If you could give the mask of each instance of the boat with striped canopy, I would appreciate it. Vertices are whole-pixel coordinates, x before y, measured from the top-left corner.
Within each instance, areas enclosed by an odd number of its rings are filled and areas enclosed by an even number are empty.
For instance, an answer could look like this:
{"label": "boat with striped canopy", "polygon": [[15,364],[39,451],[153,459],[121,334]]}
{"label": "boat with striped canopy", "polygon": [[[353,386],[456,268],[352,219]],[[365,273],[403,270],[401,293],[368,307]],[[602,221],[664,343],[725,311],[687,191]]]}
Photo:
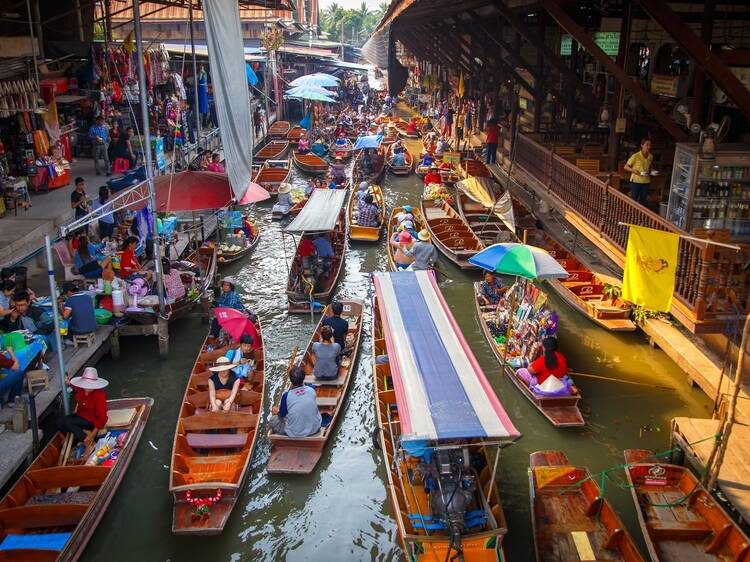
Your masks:
{"label": "boat with striped canopy", "polygon": [[[388,480],[387,488],[406,558],[412,561],[443,561],[458,556],[474,561],[503,561],[502,541],[507,529],[496,481],[499,449],[520,437],[478,363],[451,313],[432,272],[374,273],[375,295],[373,317],[373,367],[379,439]],[[440,490],[449,490],[452,495],[447,502]]]}

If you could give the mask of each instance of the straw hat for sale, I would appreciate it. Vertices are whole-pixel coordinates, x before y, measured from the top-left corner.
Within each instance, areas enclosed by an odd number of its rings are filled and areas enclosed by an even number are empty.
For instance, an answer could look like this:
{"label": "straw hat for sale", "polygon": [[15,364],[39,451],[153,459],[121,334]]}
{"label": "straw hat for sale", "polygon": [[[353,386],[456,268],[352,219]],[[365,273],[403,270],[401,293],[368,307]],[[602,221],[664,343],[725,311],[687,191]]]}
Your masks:
{"label": "straw hat for sale", "polygon": [[235,368],[237,365],[233,363],[225,356],[221,356],[216,360],[216,364],[208,369],[213,372],[221,372],[229,370]]}
{"label": "straw hat for sale", "polygon": [[418,238],[420,241],[429,242],[431,239],[431,235],[425,228],[418,233]]}
{"label": "straw hat for sale", "polygon": [[80,377],[75,377],[70,380],[70,384],[79,388],[91,390],[103,389],[109,384],[107,380],[99,377],[97,369],[93,367],[86,367]]}
{"label": "straw hat for sale", "polygon": [[543,391],[549,393],[554,393],[560,391],[566,385],[555,376],[548,376],[542,384],[538,385],[538,388]]}
{"label": "straw hat for sale", "polygon": [[285,182],[280,184],[278,191],[278,193],[283,194],[291,192],[292,186],[288,183]]}

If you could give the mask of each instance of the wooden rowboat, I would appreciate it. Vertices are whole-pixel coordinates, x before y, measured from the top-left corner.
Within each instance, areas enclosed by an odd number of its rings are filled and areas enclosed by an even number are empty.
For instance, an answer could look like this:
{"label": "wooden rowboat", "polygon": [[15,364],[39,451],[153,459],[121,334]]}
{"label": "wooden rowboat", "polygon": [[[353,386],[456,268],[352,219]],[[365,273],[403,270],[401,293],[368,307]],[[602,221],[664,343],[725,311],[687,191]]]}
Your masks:
{"label": "wooden rowboat", "polygon": [[501,242],[514,242],[518,241],[516,234],[509,229],[501,219],[488,208],[472,200],[464,193],[458,190],[456,198],[457,207],[459,214],[472,231],[482,242],[486,246]]}
{"label": "wooden rowboat", "polygon": [[385,204],[381,189],[378,185],[372,184],[370,188],[372,192],[374,203],[380,208],[379,222],[380,226],[376,227],[368,227],[357,225],[357,208],[358,198],[354,193],[349,196],[348,211],[349,239],[354,241],[377,242],[385,225]]}
{"label": "wooden rowboat", "polygon": [[240,261],[254,250],[258,243],[260,238],[260,232],[254,236],[253,240],[237,251],[223,250],[219,246],[217,249],[217,260],[219,267]]}
{"label": "wooden rowboat", "polygon": [[300,154],[297,152],[293,152],[293,158],[294,164],[302,171],[309,174],[323,174],[327,173],[329,166],[328,162],[312,153]]}
{"label": "wooden rowboat", "polygon": [[386,166],[386,161],[383,148],[379,148],[376,153],[372,158],[372,173],[363,178],[363,174],[360,170],[360,162],[362,157],[363,151],[361,150],[356,154],[352,171],[352,177],[355,182],[355,186],[359,182],[365,180],[372,184],[379,184],[383,178]]}
{"label": "wooden rowboat", "polygon": [[307,131],[299,125],[295,125],[287,134],[286,137],[291,144],[296,146],[299,140],[302,136],[306,135]]}
{"label": "wooden rowboat", "polygon": [[621,281],[609,276],[592,272],[563,247],[542,231],[535,230],[530,238],[536,245],[543,248],[562,265],[569,274],[568,278],[547,280],[551,287],[573,308],[600,326],[611,331],[635,331],[636,325],[630,318],[632,310],[630,304],[618,298],[614,303],[604,293],[605,284],[621,287]]}
{"label": "wooden rowboat", "polygon": [[344,145],[337,145],[335,141],[329,145],[329,154],[331,158],[336,156],[340,156],[343,160],[347,160],[352,157],[353,149],[354,145],[350,139],[346,138],[346,141]]}
{"label": "wooden rowboat", "polygon": [[391,160],[393,157],[393,145],[388,145],[386,153],[386,159],[388,170],[393,174],[399,176],[408,176],[411,172],[414,164],[413,157],[410,151],[404,146],[405,165],[401,166],[395,166],[391,164]]}
{"label": "wooden rowboat", "polygon": [[[260,325],[256,328],[260,339],[251,355],[244,358],[255,362],[246,383],[242,386],[235,400],[236,409],[228,412],[208,412],[208,380],[213,373],[208,369],[217,359],[228,351],[230,347],[208,350],[212,339],[207,337],[193,366],[182,403],[175,432],[170,470],[170,490],[174,500],[172,532],[179,535],[215,535],[222,532],[242,490],[256,441],[258,423],[263,411],[265,376],[265,357]],[[187,495],[194,499],[215,498],[206,517],[197,517]],[[236,349],[239,344],[232,344],[231,348]]]}
{"label": "wooden rowboat", "polygon": [[352,350],[351,355],[342,358],[337,379],[329,381],[317,380],[312,374],[315,360],[312,350],[313,343],[319,341],[324,319],[331,315],[330,306],[326,308],[307,347],[300,363],[306,373],[305,383],[316,385],[317,403],[320,412],[327,423],[314,435],[307,437],[290,437],[269,432],[269,438],[271,442],[271,451],[267,466],[267,473],[308,474],[314,470],[335,428],[341,414],[357,359],[362,334],[364,303],[361,299],[341,300],[344,310],[341,317],[349,322],[349,329],[346,339],[346,347]]}
{"label": "wooden rowboat", "polygon": [[[399,271],[396,267],[394,258],[395,254],[395,249],[389,244],[394,238],[398,224],[397,216],[401,213],[405,211],[403,207],[395,207],[392,211],[389,219],[387,233],[388,238],[387,251],[389,267],[389,271]],[[416,207],[412,207],[411,213],[413,217],[414,232],[418,232],[426,227],[420,211]]]}
{"label": "wooden rowboat", "polygon": [[290,159],[274,160],[276,159],[266,159],[259,168],[253,179],[254,182],[264,188],[272,195],[277,195],[280,184],[288,181],[291,170],[291,163]]}
{"label": "wooden rowboat", "polygon": [[444,202],[437,204],[435,200],[421,199],[421,206],[422,214],[426,220],[426,226],[433,238],[433,242],[438,249],[456,265],[463,269],[478,269],[475,265],[469,263],[468,259],[484,248],[484,244],[474,233],[469,226],[463,219],[451,206]]}
{"label": "wooden rowboat", "polygon": [[707,492],[687,467],[662,463],[648,450],[626,450],[624,454],[627,465],[625,470],[629,487],[649,554],[653,562],[734,561],[746,561],[750,559],[750,539],[727,513],[713,496]]}
{"label": "wooden rowboat", "polygon": [[564,453],[557,451],[538,451],[530,455],[529,483],[532,519],[535,542],[536,560],[540,562],[567,562],[575,560],[602,561],[643,562],[643,558],[621,520],[608,501],[603,498],[603,492],[586,467],[571,466]]}
{"label": "wooden rowboat", "polygon": [[270,138],[286,138],[290,130],[291,126],[288,121],[276,121],[268,128],[268,134]]}
{"label": "wooden rowboat", "polygon": [[254,156],[255,161],[271,160],[282,159],[287,153],[290,146],[289,142],[281,140],[272,140],[257,152]]}
{"label": "wooden rowboat", "polygon": [[0,502],[0,520],[2,527],[0,534],[0,560],[12,560],[33,562],[76,561],[81,556],[115,494],[135,453],[153,404],[153,398],[129,398],[107,401],[108,419],[107,426],[98,434],[103,436],[107,431],[124,433],[124,441],[113,464],[85,463],[87,459],[77,460],[73,456],[70,442],[63,433],[57,433],[45,447],[17,482]]}

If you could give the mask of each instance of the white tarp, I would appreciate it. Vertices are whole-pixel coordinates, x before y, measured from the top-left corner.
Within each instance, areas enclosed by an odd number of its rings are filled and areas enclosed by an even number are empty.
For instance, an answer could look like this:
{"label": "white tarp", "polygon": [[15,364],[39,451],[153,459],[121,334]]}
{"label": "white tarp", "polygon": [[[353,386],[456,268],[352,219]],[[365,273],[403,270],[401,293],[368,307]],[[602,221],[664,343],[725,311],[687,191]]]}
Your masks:
{"label": "white tarp", "polygon": [[494,182],[489,178],[472,176],[456,183],[456,187],[462,191],[470,198],[493,212],[497,217],[501,219],[511,232],[515,232],[515,225],[513,203],[510,194],[506,191],[502,196],[495,200],[494,197]]}
{"label": "white tarp", "polygon": [[509,229],[511,232],[516,233],[515,225],[513,203],[509,192],[507,190],[495,203],[493,209],[494,213],[498,216]]}
{"label": "white tarp", "polygon": [[314,190],[310,198],[295,219],[285,230],[290,233],[317,232],[328,232],[334,229],[348,191],[344,189],[331,189],[319,188]]}
{"label": "white tarp", "polygon": [[237,0],[204,0],[203,6],[215,103],[225,158],[225,165],[234,194],[238,201],[242,198],[252,178],[252,163],[253,129],[251,119],[243,41]]}

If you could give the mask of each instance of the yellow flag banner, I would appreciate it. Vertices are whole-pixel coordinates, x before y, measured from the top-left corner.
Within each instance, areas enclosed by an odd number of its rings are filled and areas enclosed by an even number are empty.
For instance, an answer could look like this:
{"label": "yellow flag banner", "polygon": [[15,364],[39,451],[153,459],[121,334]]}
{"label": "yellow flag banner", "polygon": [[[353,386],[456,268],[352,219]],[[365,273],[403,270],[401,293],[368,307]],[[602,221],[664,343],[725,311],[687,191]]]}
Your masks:
{"label": "yellow flag banner", "polygon": [[637,226],[630,226],[625,259],[622,298],[637,305],[660,312],[668,312],[671,305],[675,282],[679,238],[678,234]]}

